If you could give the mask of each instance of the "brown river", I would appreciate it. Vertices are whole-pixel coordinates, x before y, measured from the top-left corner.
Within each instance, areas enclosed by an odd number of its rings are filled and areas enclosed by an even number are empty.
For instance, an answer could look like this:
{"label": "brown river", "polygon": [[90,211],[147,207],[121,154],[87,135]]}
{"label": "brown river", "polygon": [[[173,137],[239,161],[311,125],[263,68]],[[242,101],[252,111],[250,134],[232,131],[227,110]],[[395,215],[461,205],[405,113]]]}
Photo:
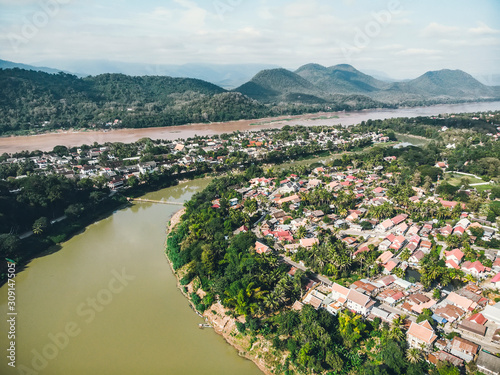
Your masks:
{"label": "brown river", "polygon": [[[262,373],[253,363],[239,356],[236,351],[211,329],[199,329],[198,324],[204,321],[189,308],[188,302],[176,287],[176,281],[164,254],[165,228],[169,218],[181,207],[172,205],[148,203],[137,203],[130,207],[116,211],[111,216],[88,227],[85,231],[66,242],[58,252],[32,261],[26,269],[17,274],[15,287],[17,312],[15,330],[16,368],[9,367],[6,355],[10,341],[7,337],[7,284],[0,289],[1,338],[0,374],[94,375],[152,375],[227,374],[256,375]],[[148,199],[184,202],[207,185],[209,179],[192,181],[146,195]]]}
{"label": "brown river", "polygon": [[123,129],[107,131],[66,132],[45,134],[34,136],[0,137],[0,154],[5,152],[10,153],[25,150],[31,151],[35,150],[50,151],[57,145],[62,145],[70,147],[77,146],[84,144],[90,145],[96,142],[102,144],[106,142],[118,142],[131,143],[145,137],[153,139],[164,139],[173,140],[197,136],[207,136],[224,133],[230,133],[237,130],[241,131],[277,128],[287,125],[353,125],[369,119],[383,119],[401,117],[430,116],[446,113],[458,113],[500,110],[500,101],[495,102],[484,102],[392,109],[377,109],[347,112],[323,113],[253,120],[244,120],[220,123],[202,124],[195,124],[158,128],[132,129]]}

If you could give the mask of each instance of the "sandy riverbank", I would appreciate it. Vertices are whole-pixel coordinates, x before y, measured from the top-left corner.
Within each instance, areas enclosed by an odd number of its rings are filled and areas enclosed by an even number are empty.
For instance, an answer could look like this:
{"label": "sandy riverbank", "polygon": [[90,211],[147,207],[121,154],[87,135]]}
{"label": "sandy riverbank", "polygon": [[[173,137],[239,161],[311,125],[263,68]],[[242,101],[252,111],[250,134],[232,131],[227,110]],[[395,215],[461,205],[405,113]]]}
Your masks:
{"label": "sandy riverbank", "polygon": [[[218,301],[208,308],[202,315],[206,322],[212,326],[215,332],[223,337],[227,343],[234,347],[240,355],[255,363],[258,368],[266,375],[272,375],[272,371],[267,366],[264,360],[256,353],[247,353],[249,342],[248,337],[241,337],[238,333],[236,326],[237,319],[233,318],[226,314],[227,310]],[[173,215],[168,224],[166,232],[167,236],[181,220],[182,215],[186,212],[184,207]],[[165,254],[176,279],[178,288],[189,301],[194,311],[196,310],[190,299],[188,294],[184,292],[177,273],[174,269],[172,263],[166,254]],[[187,288],[192,291],[191,283]]]}

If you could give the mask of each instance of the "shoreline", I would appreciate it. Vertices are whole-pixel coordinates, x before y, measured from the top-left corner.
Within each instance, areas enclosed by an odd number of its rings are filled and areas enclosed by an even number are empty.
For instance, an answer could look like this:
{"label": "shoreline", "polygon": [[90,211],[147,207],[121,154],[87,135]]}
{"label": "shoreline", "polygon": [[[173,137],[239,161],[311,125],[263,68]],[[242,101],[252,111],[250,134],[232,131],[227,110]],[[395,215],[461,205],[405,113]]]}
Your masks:
{"label": "shoreline", "polygon": [[[428,105],[429,106],[401,107],[396,109],[384,108],[377,108],[360,110],[328,112],[321,111],[298,115],[280,116],[239,120],[223,122],[201,123],[194,123],[162,127],[134,128],[124,128],[108,130],[88,130],[57,131],[31,135],[9,135],[0,136],[0,148],[2,152],[13,153],[24,151],[50,151],[57,145],[63,145],[67,147],[76,147],[86,144],[113,142],[132,143],[142,138],[161,139],[173,141],[199,136],[210,136],[237,131],[252,131],[256,130],[280,128],[286,125],[319,126],[351,126],[369,120],[381,120],[389,118],[406,118],[420,116],[433,116],[442,113],[462,113],[494,111],[500,109],[500,100],[485,102],[472,102]],[[325,115],[328,119],[317,119]]]}
{"label": "shoreline", "polygon": [[[188,295],[184,291],[177,274],[173,267],[173,265],[167,254],[164,251],[165,257],[176,280],[177,287],[179,290],[188,301],[194,312],[205,320],[213,328],[214,332],[223,337],[227,344],[228,344],[237,350],[239,356],[251,361],[258,367],[261,372],[267,375],[273,375],[272,371],[266,367],[264,362],[255,356],[249,355],[245,349],[237,343],[232,334],[236,326],[235,324],[237,319],[225,315],[226,309],[218,301],[208,308],[201,315],[196,309]],[[165,241],[164,246],[166,249],[167,239],[169,234],[181,220],[182,215],[185,213],[185,207],[183,207],[173,215],[167,224]],[[210,313],[215,310],[217,314]]]}

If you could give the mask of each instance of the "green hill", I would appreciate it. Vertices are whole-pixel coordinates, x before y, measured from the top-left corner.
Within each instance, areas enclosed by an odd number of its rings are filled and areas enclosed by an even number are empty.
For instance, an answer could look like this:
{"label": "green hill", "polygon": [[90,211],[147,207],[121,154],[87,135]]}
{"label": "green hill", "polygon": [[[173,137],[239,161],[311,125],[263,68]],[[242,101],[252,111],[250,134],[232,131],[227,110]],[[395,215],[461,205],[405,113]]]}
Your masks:
{"label": "green hill", "polygon": [[300,94],[307,95],[307,101],[324,102],[320,98],[325,95],[321,90],[309,81],[294,73],[285,69],[281,68],[277,69],[263,70],[253,77],[251,81],[239,87],[234,90],[257,100],[268,101],[292,101],[296,100],[300,101]]}
{"label": "green hill", "polygon": [[367,94],[388,88],[390,84],[376,79],[357,70],[350,65],[346,64],[336,65],[328,68],[317,64],[306,64],[294,72],[307,80],[323,91],[329,93],[356,94]]}
{"label": "green hill", "polygon": [[451,70],[446,69],[437,71],[430,71],[415,79],[404,83],[400,86],[405,92],[421,95],[446,96],[475,99],[489,97],[495,95],[495,89],[484,85],[468,74],[460,70]]}
{"label": "green hill", "polygon": [[65,73],[51,74],[15,68],[0,70],[0,134],[39,128],[52,129],[74,127],[104,127],[106,123],[115,119],[128,120],[124,122],[133,126],[131,119],[142,117],[175,112],[175,124],[187,123],[193,117],[186,105],[214,95],[225,93],[226,90],[207,82],[195,79],[144,76],[140,77],[133,77],[120,74],[106,74],[93,77],[80,78]]}
{"label": "green hill", "polygon": [[335,95],[360,95],[392,105],[404,104],[409,105],[421,105],[445,102],[496,99],[500,98],[500,87],[492,87],[484,85],[465,72],[458,70],[444,70],[429,72],[411,81],[391,83],[379,80],[361,72],[350,65],[344,64],[327,67],[317,64],[306,64],[293,72],[283,69],[266,70],[259,73],[249,82],[241,86],[235,90],[261,101],[284,101],[308,103],[320,103],[331,101]]}

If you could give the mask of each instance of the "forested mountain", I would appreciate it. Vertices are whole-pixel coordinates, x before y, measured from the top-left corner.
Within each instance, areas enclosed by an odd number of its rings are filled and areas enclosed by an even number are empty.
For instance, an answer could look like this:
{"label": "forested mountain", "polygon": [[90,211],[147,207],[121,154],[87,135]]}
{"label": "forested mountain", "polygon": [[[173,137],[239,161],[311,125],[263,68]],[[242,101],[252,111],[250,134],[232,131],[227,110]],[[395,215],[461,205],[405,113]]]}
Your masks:
{"label": "forested mountain", "polygon": [[[114,119],[125,120],[132,127],[136,127],[129,118],[167,114],[174,115],[167,125],[188,123],[193,117],[193,110],[187,105],[208,97],[214,98],[211,104],[215,107],[216,95],[227,91],[220,87],[204,81],[194,79],[163,77],[133,77],[120,74],[106,74],[94,77],[79,78],[65,73],[52,74],[18,69],[0,70],[0,133],[38,128],[101,127]],[[252,112],[252,103],[247,103],[245,111]],[[209,115],[206,121],[211,121]],[[228,111],[227,116],[232,116]]]}
{"label": "forested mountain", "polygon": [[60,69],[56,69],[43,66],[37,66],[26,64],[13,62],[5,60],[0,59],[0,69],[12,69],[16,68],[23,69],[27,70],[40,71],[48,73],[57,73],[64,70]]}
{"label": "forested mountain", "polygon": [[346,64],[327,67],[315,64],[301,66],[295,73],[282,68],[262,70],[248,82],[232,91],[228,91],[214,84],[197,79],[162,76],[129,76],[122,74],[105,74],[82,78],[61,72],[54,74],[31,70],[15,69],[0,69],[0,134],[13,134],[69,128],[108,128],[112,122],[112,127],[142,127],[178,125],[195,122],[214,122],[323,111],[354,110],[405,105],[419,105],[500,98],[500,88],[483,85],[465,72],[448,70],[429,72],[411,81],[390,83],[373,78]]}
{"label": "forested mountain", "polygon": [[306,64],[294,72],[309,81],[324,91],[328,92],[350,94],[367,94],[371,92],[388,88],[390,84],[386,82],[378,80],[357,70],[350,65],[344,64],[333,66],[327,68],[317,64]]}
{"label": "forested mountain", "polygon": [[461,97],[490,97],[495,95],[495,88],[484,85],[468,74],[460,70],[451,70],[445,69],[438,71],[430,71],[415,79],[408,82],[399,84],[402,90],[406,92],[422,95],[448,96]]}
{"label": "forested mountain", "polygon": [[427,104],[463,100],[472,100],[500,98],[500,87],[493,87],[484,85],[468,74],[459,70],[444,70],[428,72],[417,78],[406,82],[387,82],[376,79],[359,71],[350,65],[344,64],[327,67],[317,64],[307,64],[293,72],[283,69],[266,70],[259,73],[250,81],[235,90],[243,93],[257,100],[270,101],[280,100],[285,101],[301,100],[307,102],[314,100],[318,103],[331,100],[332,95],[338,94],[351,95],[355,94],[367,96],[375,100],[396,105],[406,104]]}
{"label": "forested mountain", "polygon": [[383,104],[364,96],[354,95],[332,95],[326,101],[311,94],[317,91],[313,85],[294,73],[281,69],[276,76],[273,71],[263,71],[252,84],[259,93],[264,89],[272,100],[256,101],[251,93],[247,96],[237,92],[229,92],[220,87],[202,80],[161,76],[146,76],[136,77],[119,74],[106,74],[81,78],[65,73],[52,74],[15,68],[0,70],[0,134],[8,134],[66,128],[108,128],[112,122],[114,127],[145,127],[178,125],[196,122],[214,122],[256,118],[276,115],[295,114],[325,110],[349,110],[379,107]]}
{"label": "forested mountain", "polygon": [[311,95],[314,97],[321,97],[326,95],[320,89],[310,82],[298,75],[286,69],[281,68],[277,69],[263,70],[253,77],[251,81],[234,90],[258,100],[272,100],[285,99],[287,95],[300,94]]}

